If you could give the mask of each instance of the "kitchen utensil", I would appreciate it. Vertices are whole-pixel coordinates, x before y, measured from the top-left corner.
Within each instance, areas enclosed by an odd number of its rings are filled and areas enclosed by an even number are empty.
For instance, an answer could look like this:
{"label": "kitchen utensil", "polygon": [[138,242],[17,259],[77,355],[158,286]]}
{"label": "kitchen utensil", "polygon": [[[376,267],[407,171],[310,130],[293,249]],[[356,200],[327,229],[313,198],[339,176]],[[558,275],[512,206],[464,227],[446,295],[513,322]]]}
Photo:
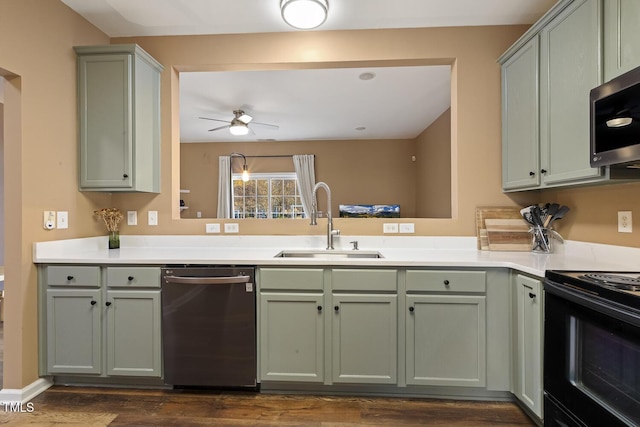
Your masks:
{"label": "kitchen utensil", "polygon": [[553,217],[557,212],[560,207],[561,206],[557,203],[551,203],[547,209],[546,216],[544,220],[544,227],[548,227]]}
{"label": "kitchen utensil", "polygon": [[525,220],[525,221],[531,225],[534,225],[531,215],[531,208],[533,208],[533,206],[527,206],[529,207],[522,208],[520,211],[520,213]]}
{"label": "kitchen utensil", "polygon": [[554,214],[549,222],[549,226],[555,221],[564,217],[564,215],[571,209],[567,206],[564,205],[559,207],[556,213]]}

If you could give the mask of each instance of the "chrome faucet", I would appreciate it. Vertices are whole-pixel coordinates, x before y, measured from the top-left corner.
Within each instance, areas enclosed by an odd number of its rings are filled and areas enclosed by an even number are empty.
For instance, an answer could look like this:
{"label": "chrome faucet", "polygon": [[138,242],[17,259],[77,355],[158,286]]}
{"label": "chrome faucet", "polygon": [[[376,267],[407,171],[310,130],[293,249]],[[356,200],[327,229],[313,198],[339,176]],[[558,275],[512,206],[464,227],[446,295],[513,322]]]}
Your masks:
{"label": "chrome faucet", "polygon": [[323,188],[327,195],[327,217],[328,221],[327,226],[327,250],[333,250],[333,236],[341,234],[339,230],[334,230],[333,227],[331,209],[331,192],[329,186],[324,182],[318,182],[313,189],[312,207],[311,216],[311,220],[310,225],[317,225],[317,196],[316,196],[318,188]]}

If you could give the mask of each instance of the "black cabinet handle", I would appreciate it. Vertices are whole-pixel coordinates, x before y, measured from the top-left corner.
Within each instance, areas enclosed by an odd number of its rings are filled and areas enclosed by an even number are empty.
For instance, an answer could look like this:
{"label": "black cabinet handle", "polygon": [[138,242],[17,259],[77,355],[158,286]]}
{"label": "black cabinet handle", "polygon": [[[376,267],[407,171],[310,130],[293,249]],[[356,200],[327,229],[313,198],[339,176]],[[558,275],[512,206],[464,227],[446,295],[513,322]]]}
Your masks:
{"label": "black cabinet handle", "polygon": [[409,306],[409,311],[412,312],[414,312],[415,309],[412,305],[410,308]]}
{"label": "black cabinet handle", "polygon": [[74,279],[74,276],[68,275],[67,278],[68,281],[70,281]]}
{"label": "black cabinet handle", "polygon": [[322,310],[322,306],[318,305],[317,308],[317,309],[320,313]]}
{"label": "black cabinet handle", "polygon": [[336,312],[339,311],[339,306],[337,305],[333,307],[335,308],[334,309]]}
{"label": "black cabinet handle", "polygon": [[443,282],[445,286],[449,286],[450,283],[449,280],[444,280],[444,282]]}
{"label": "black cabinet handle", "polygon": [[111,302],[107,302],[105,303],[107,307],[111,306],[113,304]]}
{"label": "black cabinet handle", "polygon": [[543,174],[546,174],[547,172],[547,170],[545,169],[541,169],[541,171],[539,171]]}
{"label": "black cabinet handle", "polygon": [[89,303],[93,306],[96,305],[97,302],[94,300],[93,300]]}
{"label": "black cabinet handle", "polygon": [[134,279],[134,277],[132,276],[128,276],[128,281],[133,281]]}
{"label": "black cabinet handle", "polygon": [[535,172],[531,171],[529,172],[529,176],[531,176],[531,177],[535,176]]}
{"label": "black cabinet handle", "polygon": [[534,298],[536,298],[536,294],[530,292],[529,295],[529,297],[533,299]]}

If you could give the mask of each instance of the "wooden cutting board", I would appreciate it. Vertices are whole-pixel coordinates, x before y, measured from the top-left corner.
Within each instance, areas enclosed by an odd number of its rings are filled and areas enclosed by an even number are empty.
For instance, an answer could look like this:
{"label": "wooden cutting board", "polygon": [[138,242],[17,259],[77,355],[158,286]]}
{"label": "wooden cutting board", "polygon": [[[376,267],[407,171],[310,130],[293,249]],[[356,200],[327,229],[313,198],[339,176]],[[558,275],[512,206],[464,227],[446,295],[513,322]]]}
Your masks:
{"label": "wooden cutting board", "polygon": [[478,207],[476,210],[477,248],[480,250],[490,250],[487,232],[485,223],[486,219],[519,219],[526,225],[522,219],[519,208],[515,207]]}
{"label": "wooden cutting board", "polygon": [[485,223],[489,250],[496,251],[531,251],[531,234],[528,232],[529,228],[523,219],[485,219]]}

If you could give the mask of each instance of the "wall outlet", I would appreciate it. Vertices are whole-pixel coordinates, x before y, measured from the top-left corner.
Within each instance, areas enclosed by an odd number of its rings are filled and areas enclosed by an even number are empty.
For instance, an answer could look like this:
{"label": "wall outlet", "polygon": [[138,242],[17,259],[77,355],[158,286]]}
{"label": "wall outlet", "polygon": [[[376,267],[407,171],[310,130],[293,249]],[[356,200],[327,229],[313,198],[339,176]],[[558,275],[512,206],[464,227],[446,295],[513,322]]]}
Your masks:
{"label": "wall outlet", "polygon": [[220,224],[216,223],[208,223],[210,224],[206,224],[206,229],[205,227],[206,233],[220,233],[221,229]]}
{"label": "wall outlet", "polygon": [[383,226],[383,233],[398,233],[399,229],[398,224],[396,223],[384,223]]}
{"label": "wall outlet", "polygon": [[44,211],[43,214],[43,228],[47,230],[51,230],[56,228],[56,215],[55,211]]}
{"label": "wall outlet", "polygon": [[225,223],[224,226],[224,232],[227,233],[238,233],[239,231],[239,224],[237,223]]}
{"label": "wall outlet", "polygon": [[158,212],[156,211],[148,211],[148,225],[151,226],[157,226],[158,224]]}
{"label": "wall outlet", "polygon": [[618,211],[618,232],[623,233],[632,233],[632,211]]}
{"label": "wall outlet", "polygon": [[127,211],[127,225],[133,226],[137,225],[137,211]]}
{"label": "wall outlet", "polygon": [[415,233],[415,228],[414,223],[402,223],[400,224],[399,225],[399,232],[402,233]]}
{"label": "wall outlet", "polygon": [[68,227],[68,212],[66,211],[58,211],[57,214],[57,228],[60,229],[67,229]]}

